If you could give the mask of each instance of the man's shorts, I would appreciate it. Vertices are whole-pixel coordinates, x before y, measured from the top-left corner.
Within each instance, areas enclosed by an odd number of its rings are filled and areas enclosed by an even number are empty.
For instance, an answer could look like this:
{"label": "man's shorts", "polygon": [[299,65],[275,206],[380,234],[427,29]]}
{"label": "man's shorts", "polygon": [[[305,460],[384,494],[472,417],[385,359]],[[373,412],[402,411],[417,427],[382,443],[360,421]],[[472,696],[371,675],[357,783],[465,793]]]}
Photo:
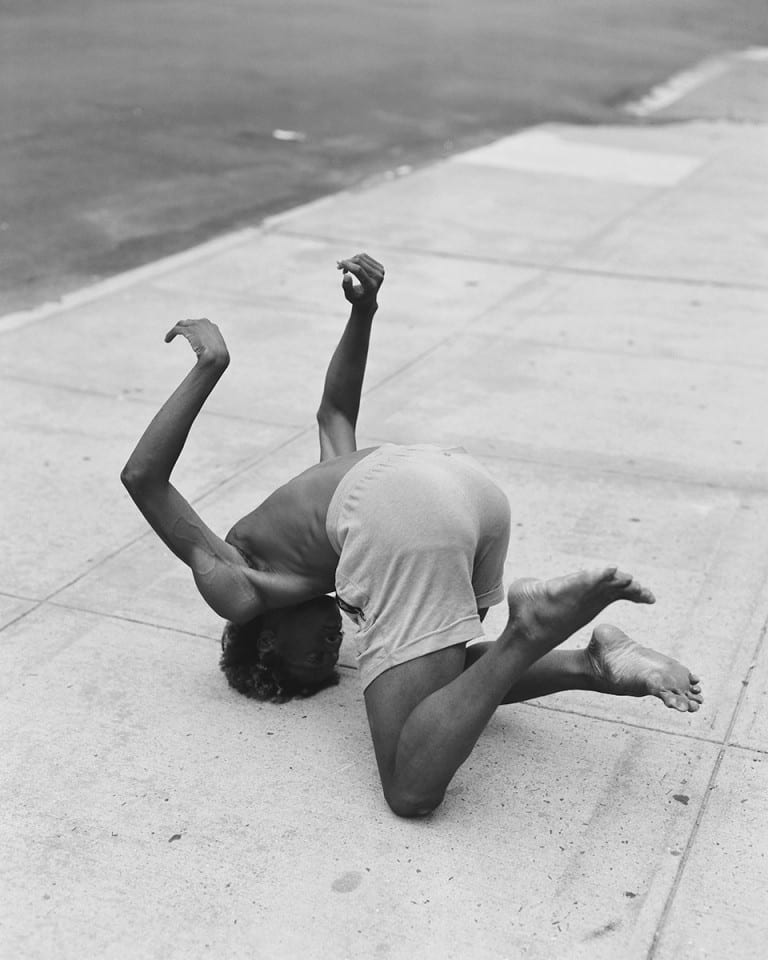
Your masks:
{"label": "man's shorts", "polygon": [[510,512],[506,497],[483,468],[461,448],[443,449],[434,446],[385,444],[358,462],[342,479],[330,503],[325,524],[330,542],[339,555],[335,584],[341,607],[357,621],[356,658],[364,688],[388,668],[450,646],[467,643],[484,635],[477,611],[504,600],[503,573],[509,540]]}

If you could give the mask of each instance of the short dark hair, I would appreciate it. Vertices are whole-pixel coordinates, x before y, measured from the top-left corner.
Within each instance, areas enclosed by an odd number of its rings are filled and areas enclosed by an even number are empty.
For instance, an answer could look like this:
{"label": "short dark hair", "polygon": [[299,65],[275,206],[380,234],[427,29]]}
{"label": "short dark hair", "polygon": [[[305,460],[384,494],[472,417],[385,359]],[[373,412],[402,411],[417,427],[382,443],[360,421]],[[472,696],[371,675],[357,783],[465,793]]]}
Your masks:
{"label": "short dark hair", "polygon": [[259,647],[259,638],[265,627],[264,617],[260,616],[242,625],[227,622],[221,638],[222,652],[219,664],[231,687],[249,698],[277,703],[284,703],[296,697],[307,698],[328,687],[338,685],[340,677],[336,670],[322,680],[314,684],[298,681],[287,672],[279,654],[271,650],[262,652]]}

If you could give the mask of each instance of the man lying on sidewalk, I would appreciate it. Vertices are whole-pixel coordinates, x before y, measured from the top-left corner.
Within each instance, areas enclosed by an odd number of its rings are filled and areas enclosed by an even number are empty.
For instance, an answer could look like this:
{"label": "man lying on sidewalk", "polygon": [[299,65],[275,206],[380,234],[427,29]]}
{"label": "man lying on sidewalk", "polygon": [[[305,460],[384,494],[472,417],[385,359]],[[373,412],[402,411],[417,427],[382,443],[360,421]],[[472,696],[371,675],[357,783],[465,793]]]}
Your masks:
{"label": "man lying on sidewalk", "polygon": [[357,621],[357,659],[383,791],[394,813],[420,817],[434,809],[498,706],[569,689],[628,696],[654,695],[679,712],[696,711],[702,701],[698,679],[678,662],[632,641],[615,626],[597,625],[586,649],[554,649],[616,600],[653,604],[652,592],[613,566],[550,580],[518,579],[508,590],[509,621],[496,642],[469,643],[484,635],[481,624],[487,609],[505,598],[502,580],[510,529],[510,505],[485,470],[461,448],[389,444],[357,450],[355,432],[372,323],[385,270],[374,258],[362,253],[338,264],[351,315],[331,361],[319,410],[320,462],[285,484],[233,527],[224,540],[215,535],[168,480],[193,422],[230,360],[219,329],[205,318],[180,321],[164,338],[186,337],[197,356],[195,365],[147,428],[123,470],[122,482],[156,533],[190,569],[203,599],[229,623],[224,631],[222,666],[232,686],[250,696],[278,701],[312,693],[339,680],[335,670],[342,633],[338,605]]}

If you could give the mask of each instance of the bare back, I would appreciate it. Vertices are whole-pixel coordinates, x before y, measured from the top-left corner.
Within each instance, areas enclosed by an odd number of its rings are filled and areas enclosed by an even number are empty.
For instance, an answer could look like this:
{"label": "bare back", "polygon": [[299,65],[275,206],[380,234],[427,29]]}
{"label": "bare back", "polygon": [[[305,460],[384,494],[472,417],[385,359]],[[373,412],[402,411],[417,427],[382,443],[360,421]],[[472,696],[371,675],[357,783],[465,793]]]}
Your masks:
{"label": "bare back", "polygon": [[335,590],[335,572],[339,559],[328,539],[326,531],[326,516],[331,499],[340,481],[354,465],[377,448],[371,447],[324,460],[314,465],[279,488],[254,510],[238,521],[227,534],[226,540],[240,551],[255,570],[294,575],[306,599]]}

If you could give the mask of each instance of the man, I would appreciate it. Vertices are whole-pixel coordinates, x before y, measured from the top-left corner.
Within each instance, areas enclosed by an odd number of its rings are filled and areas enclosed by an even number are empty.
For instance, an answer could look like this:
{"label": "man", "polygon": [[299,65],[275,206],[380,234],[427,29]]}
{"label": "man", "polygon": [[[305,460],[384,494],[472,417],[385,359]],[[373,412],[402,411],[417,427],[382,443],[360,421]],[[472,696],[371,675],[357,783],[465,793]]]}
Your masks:
{"label": "man", "polygon": [[224,541],[214,534],[168,480],[193,422],[230,360],[219,329],[205,319],[179,321],[165,337],[185,336],[197,356],[196,364],[151,422],[122,472],[123,483],[154,530],[189,568],[205,601],[228,622],[221,664],[234,687],[262,699],[283,700],[298,692],[306,695],[338,680],[334,669],[341,640],[341,618],[331,592],[357,622],[357,657],[384,797],[398,816],[421,816],[434,809],[498,706],[568,689],[634,696],[654,695],[679,712],[697,711],[702,700],[698,679],[676,661],[635,643],[614,626],[598,625],[586,649],[565,651],[554,649],[616,600],[653,604],[653,593],[613,566],[546,581],[518,580],[508,589],[509,620],[497,641],[467,644],[483,635],[481,623],[488,607],[504,599],[502,576],[510,529],[509,503],[485,471],[461,449],[392,445],[357,450],[355,432],[372,324],[385,269],[371,256],[360,254],[338,263],[351,315],[330,363],[318,415],[321,461],[283,486],[233,527]]}

